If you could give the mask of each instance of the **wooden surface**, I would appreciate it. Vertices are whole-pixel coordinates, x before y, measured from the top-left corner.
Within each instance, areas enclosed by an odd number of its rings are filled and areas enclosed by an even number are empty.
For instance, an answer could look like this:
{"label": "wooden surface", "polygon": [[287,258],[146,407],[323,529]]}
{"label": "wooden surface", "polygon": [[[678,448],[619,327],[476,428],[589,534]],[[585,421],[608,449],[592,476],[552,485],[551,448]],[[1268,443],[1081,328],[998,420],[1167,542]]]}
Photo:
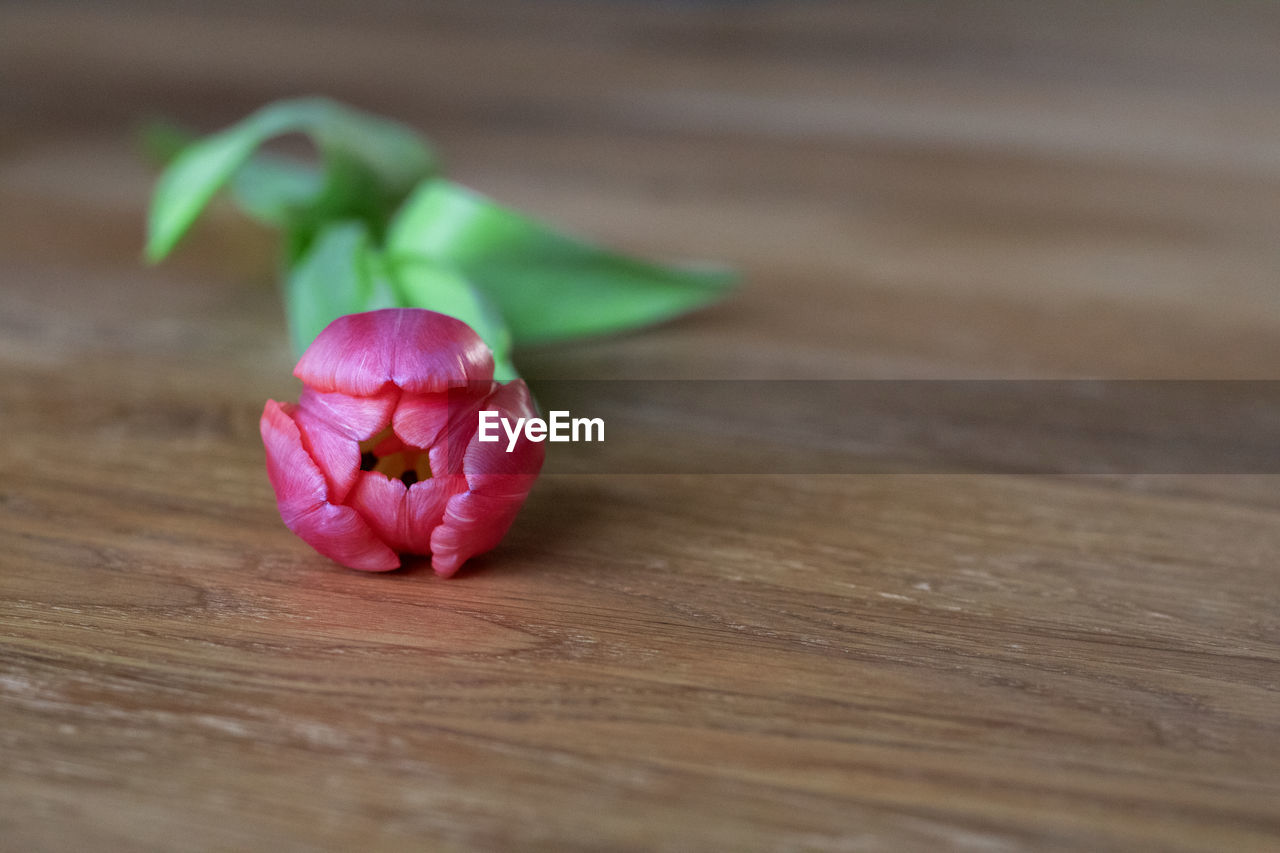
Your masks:
{"label": "wooden surface", "polygon": [[264,398],[295,396],[273,276],[272,238],[221,209],[164,268],[140,267],[141,224],[152,175],[131,147],[132,122],[155,113],[213,129],[278,96],[317,91],[400,117],[433,135],[458,180],[595,238],[652,256],[726,259],[748,274],[734,302],[649,333],[522,354],[531,378],[1275,377],[1280,343],[1280,10],[1272,3],[1010,3],[582,4],[226,4],[178,14],[166,4],[9,4],[0,9],[0,844],[7,850],[977,850],[1259,850],[1280,848],[1280,484],[1275,477],[1064,477],[904,474],[849,476],[544,476],[502,550],[448,582],[419,566],[384,577],[344,571],[314,554],[281,527],[264,473],[256,423]]}

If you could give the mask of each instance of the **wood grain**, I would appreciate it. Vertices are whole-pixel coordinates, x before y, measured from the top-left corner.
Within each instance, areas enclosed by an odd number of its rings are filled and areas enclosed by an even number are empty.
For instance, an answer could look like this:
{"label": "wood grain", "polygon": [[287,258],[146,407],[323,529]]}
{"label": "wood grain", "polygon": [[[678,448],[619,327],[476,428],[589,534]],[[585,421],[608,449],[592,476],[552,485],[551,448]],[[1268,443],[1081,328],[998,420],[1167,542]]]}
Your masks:
{"label": "wood grain", "polygon": [[552,475],[543,478],[504,546],[449,582],[419,565],[382,577],[344,571],[311,552],[281,527],[263,470],[256,423],[263,399],[296,394],[274,286],[272,239],[220,209],[163,268],[140,266],[141,225],[152,178],[128,136],[139,117],[162,113],[211,129],[277,96],[318,91],[401,117],[432,134],[459,180],[585,234],[654,257],[722,258],[743,268],[748,283],[735,301],[651,332],[521,354],[531,378],[1276,378],[1280,341],[1280,10],[1268,3],[472,4],[277,2],[175,10],[156,3],[6,5],[0,12],[0,747],[0,850],[1023,850],[1273,850],[1280,846],[1280,493],[1276,476],[1024,476],[906,472],[843,476]]}

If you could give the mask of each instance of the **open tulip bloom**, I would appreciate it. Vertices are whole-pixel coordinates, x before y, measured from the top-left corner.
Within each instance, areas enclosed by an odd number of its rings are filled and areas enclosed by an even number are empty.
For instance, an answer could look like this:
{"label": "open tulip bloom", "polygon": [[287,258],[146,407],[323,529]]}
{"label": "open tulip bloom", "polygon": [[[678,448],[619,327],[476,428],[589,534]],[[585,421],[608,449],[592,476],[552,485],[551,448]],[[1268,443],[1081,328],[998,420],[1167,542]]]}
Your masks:
{"label": "open tulip bloom", "polygon": [[509,453],[505,445],[477,441],[479,412],[489,410],[511,419],[537,414],[525,382],[495,383],[493,354],[471,328],[455,318],[422,309],[386,309],[339,317],[320,334],[303,355],[293,372],[305,385],[297,405],[267,401],[260,424],[269,475],[285,525],[319,552],[350,568],[377,571],[399,568],[401,554],[430,554],[432,569],[441,576],[452,576],[466,560],[497,545],[514,520],[542,466],[544,446],[521,437]]}

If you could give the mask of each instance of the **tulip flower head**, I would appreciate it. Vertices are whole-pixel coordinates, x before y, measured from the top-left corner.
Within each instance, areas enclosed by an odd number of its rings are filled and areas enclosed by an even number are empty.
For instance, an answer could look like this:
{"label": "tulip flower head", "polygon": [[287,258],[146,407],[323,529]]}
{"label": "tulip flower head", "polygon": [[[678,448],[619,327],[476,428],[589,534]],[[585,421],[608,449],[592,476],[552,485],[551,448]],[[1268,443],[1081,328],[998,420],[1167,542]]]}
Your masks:
{"label": "tulip flower head", "polygon": [[320,553],[350,568],[382,572],[400,567],[400,554],[430,554],[433,571],[451,577],[466,560],[497,545],[514,520],[542,466],[543,445],[521,438],[509,453],[505,445],[477,441],[479,412],[493,410],[509,420],[537,415],[525,382],[495,383],[493,354],[471,327],[453,317],[422,309],[402,308],[341,316],[324,329],[302,356],[293,372],[305,385],[296,405],[267,401],[260,424],[269,475],[285,525]]}

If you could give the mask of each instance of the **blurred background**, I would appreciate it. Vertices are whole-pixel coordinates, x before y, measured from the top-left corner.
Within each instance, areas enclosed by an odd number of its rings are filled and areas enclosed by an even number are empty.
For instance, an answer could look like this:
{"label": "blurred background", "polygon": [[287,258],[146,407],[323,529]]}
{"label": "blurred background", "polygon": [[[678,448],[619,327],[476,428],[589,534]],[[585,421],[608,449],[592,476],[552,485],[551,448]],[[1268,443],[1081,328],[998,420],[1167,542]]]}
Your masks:
{"label": "blurred background", "polygon": [[[607,244],[660,258],[722,260],[743,269],[748,283],[742,297],[680,327],[524,361],[532,375],[601,375],[589,365],[602,358],[641,376],[981,376],[1270,377],[1274,374],[1280,259],[1276,212],[1280,194],[1280,14],[1271,3],[761,2],[340,3],[322,2],[10,3],[0,8],[0,181],[3,252],[73,267],[109,256],[130,279],[152,275],[134,268],[153,168],[140,157],[132,133],[144,119],[161,115],[202,131],[218,129],[277,97],[321,93],[407,122],[437,143],[449,175],[498,199]],[[230,214],[202,226],[180,261],[233,282],[272,276],[271,239]],[[8,344],[57,330],[8,329]]]}

